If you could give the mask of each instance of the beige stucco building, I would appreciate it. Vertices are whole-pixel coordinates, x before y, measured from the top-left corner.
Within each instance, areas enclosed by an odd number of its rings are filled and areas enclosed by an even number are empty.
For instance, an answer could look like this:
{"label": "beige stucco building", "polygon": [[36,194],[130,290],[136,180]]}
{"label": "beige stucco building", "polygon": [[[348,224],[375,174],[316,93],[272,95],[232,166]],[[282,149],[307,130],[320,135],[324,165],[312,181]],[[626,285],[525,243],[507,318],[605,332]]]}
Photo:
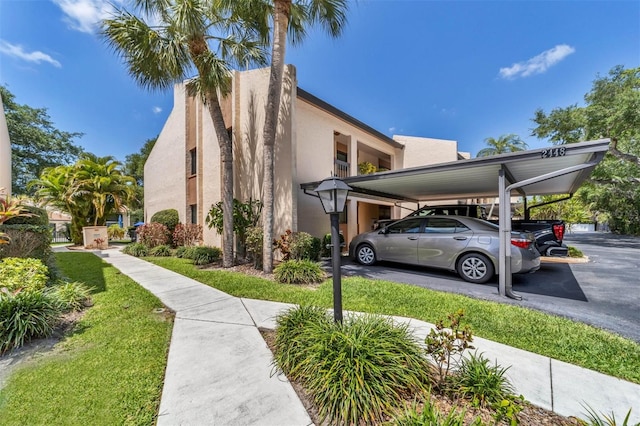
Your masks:
{"label": "beige stucco building", "polygon": [[[387,136],[298,87],[295,67],[288,65],[285,70],[285,80],[282,93],[276,142],[275,171],[274,235],[279,235],[288,229],[307,232],[319,238],[330,231],[329,219],[317,199],[306,194],[300,188],[300,183],[323,180],[333,174],[342,177],[357,175],[360,164],[367,162],[379,169],[390,170],[453,161],[469,156],[458,152],[456,141],[406,136]],[[188,96],[181,83],[174,88],[174,107],[145,165],[144,176],[145,220],[161,209],[176,208],[183,223],[203,223],[205,244],[221,246],[221,236],[205,225],[205,218],[211,206],[220,200],[219,148],[211,119],[200,99]],[[234,195],[239,200],[262,199],[262,139],[269,69],[235,72],[231,93],[223,102],[223,113],[228,130],[232,133],[234,146]],[[408,213],[395,206],[350,196],[345,214],[341,217],[341,231],[347,241],[357,234],[371,229],[375,219],[400,217]]]}

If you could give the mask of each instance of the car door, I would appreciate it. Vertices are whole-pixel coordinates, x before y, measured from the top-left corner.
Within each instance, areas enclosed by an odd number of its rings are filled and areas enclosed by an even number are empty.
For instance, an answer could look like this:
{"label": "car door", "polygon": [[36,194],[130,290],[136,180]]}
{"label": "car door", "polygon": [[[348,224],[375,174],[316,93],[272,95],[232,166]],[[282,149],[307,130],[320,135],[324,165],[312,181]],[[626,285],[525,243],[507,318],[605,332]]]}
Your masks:
{"label": "car door", "polygon": [[467,246],[473,236],[473,232],[461,222],[453,218],[431,217],[426,219],[426,223],[423,232],[419,235],[418,246],[418,263],[425,266],[451,269],[454,267],[453,263],[458,254]]}
{"label": "car door", "polygon": [[418,238],[423,227],[424,218],[409,218],[394,223],[386,227],[378,237],[376,241],[376,247],[378,258],[384,260],[412,264],[418,263],[417,251],[418,243]]}

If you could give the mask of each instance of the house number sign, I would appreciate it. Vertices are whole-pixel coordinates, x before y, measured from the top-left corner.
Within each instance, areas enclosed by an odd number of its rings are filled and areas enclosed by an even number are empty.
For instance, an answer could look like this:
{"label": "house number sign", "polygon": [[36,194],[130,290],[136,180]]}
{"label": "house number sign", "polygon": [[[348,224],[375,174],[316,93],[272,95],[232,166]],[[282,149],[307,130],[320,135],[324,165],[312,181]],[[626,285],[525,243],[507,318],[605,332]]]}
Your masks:
{"label": "house number sign", "polygon": [[565,156],[566,154],[566,148],[564,147],[557,147],[559,148],[555,148],[543,149],[541,152],[541,158],[549,158]]}

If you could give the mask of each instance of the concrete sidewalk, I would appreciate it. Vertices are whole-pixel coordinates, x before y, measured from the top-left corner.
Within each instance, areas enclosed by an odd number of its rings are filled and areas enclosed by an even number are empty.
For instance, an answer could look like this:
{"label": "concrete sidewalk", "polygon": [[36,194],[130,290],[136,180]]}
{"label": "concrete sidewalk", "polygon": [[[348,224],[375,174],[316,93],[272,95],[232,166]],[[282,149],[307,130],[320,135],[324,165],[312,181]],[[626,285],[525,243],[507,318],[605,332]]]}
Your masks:
{"label": "concrete sidewalk", "polygon": [[[271,363],[271,352],[258,331],[258,327],[274,329],[276,315],[292,306],[283,303],[237,298],[173,272],[113,249],[95,253],[155,295],[176,314],[158,420],[158,425],[192,425],[209,424],[232,425],[308,425],[313,423],[286,377],[275,375]],[[586,417],[584,404],[607,415],[614,413],[617,420],[622,420],[630,408],[634,408],[630,419],[632,424],[640,421],[640,385],[628,382],[546,357],[517,349],[475,336],[473,345],[488,358],[504,367],[511,366],[507,373],[517,392],[534,404],[566,416]],[[433,325],[414,319],[395,317],[396,321],[409,323],[418,338],[423,340]]]}

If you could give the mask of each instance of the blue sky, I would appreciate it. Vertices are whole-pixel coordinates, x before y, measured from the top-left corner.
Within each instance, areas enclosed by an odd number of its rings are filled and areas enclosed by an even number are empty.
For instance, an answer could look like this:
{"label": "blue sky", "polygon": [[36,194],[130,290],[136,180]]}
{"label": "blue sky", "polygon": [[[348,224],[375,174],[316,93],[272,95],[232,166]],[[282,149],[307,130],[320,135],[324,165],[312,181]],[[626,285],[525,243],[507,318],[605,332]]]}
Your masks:
{"label": "blue sky", "polygon": [[[640,0],[581,1],[484,1],[360,0],[351,4],[348,25],[342,37],[333,41],[318,30],[311,31],[304,45],[288,48],[287,62],[296,65],[299,86],[387,135],[399,134],[457,140],[459,150],[475,154],[484,146],[483,139],[516,132],[533,148],[548,144],[529,136],[535,110],[580,105],[597,75],[606,75],[616,64],[630,68],[640,66]],[[149,92],[137,86],[115,54],[95,34],[94,25],[108,10],[108,3],[102,0],[0,0],[0,84],[6,85],[21,104],[46,108],[58,129],[85,134],[75,142],[97,155],[112,155],[121,160],[140,149],[146,140],[158,135],[173,105],[172,92]]]}

